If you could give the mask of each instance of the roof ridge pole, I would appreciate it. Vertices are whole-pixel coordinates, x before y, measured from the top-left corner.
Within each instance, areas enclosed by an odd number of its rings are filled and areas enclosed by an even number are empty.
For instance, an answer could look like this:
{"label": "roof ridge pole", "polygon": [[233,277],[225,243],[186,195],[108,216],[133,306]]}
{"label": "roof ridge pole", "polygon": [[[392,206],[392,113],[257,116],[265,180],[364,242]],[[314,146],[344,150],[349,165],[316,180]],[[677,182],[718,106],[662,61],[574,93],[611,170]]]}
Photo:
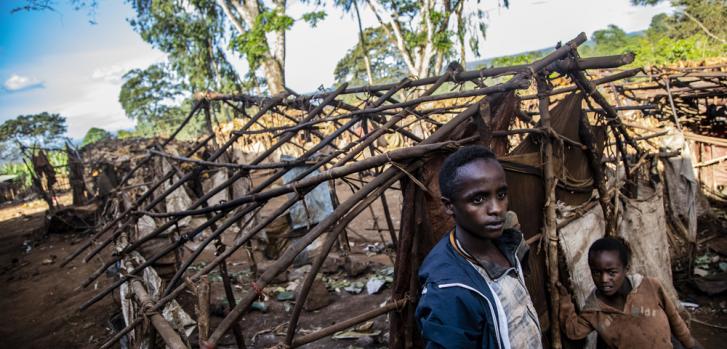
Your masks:
{"label": "roof ridge pole", "polygon": [[[593,80],[592,83],[596,86],[630,77],[636,75],[640,72],[642,72],[642,68],[636,68],[634,69],[626,70],[621,72]],[[557,88],[553,89],[549,94],[549,96],[552,96],[569,92],[572,92],[582,88],[577,85],[572,85],[567,87]],[[526,100],[535,99],[539,98],[537,94],[532,94],[528,95],[524,95],[519,98],[522,100]]]}

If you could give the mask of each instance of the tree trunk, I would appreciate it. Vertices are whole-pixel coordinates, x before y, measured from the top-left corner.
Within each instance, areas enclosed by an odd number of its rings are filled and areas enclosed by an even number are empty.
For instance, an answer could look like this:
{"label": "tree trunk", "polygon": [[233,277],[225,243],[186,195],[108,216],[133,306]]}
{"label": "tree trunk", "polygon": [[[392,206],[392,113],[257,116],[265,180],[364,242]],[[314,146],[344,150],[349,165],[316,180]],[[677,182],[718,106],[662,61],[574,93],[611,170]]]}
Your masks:
{"label": "tree trunk", "polygon": [[373,78],[371,66],[369,58],[368,53],[366,42],[361,20],[360,13],[356,0],[353,3],[357,20],[359,32],[360,42],[367,75],[369,85],[373,85]]}
{"label": "tree trunk", "polygon": [[271,95],[274,95],[285,91],[285,81],[284,72],[282,68],[277,60],[271,57],[270,57],[263,60],[262,63],[263,72],[267,81],[268,89]]}
{"label": "tree trunk", "polygon": [[[268,85],[268,90],[272,96],[285,90],[285,76],[284,72],[285,52],[285,32],[276,32],[276,39],[274,45],[266,41],[271,49],[261,63],[262,69]],[[218,0],[217,2],[222,8],[226,16],[232,23],[236,30],[241,34],[247,30],[243,27],[243,20],[249,29],[254,26],[255,18],[259,15],[260,10],[257,2],[253,1],[242,2],[242,1],[233,0],[228,3],[228,0]],[[285,14],[285,8],[286,0],[277,0],[276,4]],[[234,8],[237,13],[233,13]],[[228,5],[232,4],[232,8]]]}

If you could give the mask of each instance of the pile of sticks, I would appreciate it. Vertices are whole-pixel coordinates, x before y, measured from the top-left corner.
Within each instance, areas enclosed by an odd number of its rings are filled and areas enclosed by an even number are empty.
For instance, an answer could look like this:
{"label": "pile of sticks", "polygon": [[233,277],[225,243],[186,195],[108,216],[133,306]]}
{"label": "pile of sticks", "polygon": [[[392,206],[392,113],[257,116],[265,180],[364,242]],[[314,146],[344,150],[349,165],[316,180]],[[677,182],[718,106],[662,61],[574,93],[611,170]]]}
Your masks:
{"label": "pile of sticks", "polygon": [[651,67],[642,74],[636,77],[634,82],[615,87],[621,95],[637,104],[648,104],[656,107],[650,114],[671,121],[679,127],[683,126],[694,133],[708,136],[724,138],[727,134],[727,78],[727,64],[689,67]]}
{"label": "pile of sticks", "polygon": [[[400,308],[416,300],[416,296],[393,299],[384,306],[370,310],[327,328],[301,336],[296,336],[300,315],[314,280],[328,254],[349,223],[375,201],[380,201],[385,209],[386,225],[393,243],[408,238],[397,235],[386,199],[387,191],[397,190],[394,185],[404,177],[412,178],[429,156],[450,152],[464,145],[480,142],[479,136],[456,141],[449,138],[453,130],[465,122],[487,120],[486,99],[488,95],[510,91],[520,91],[521,99],[537,102],[538,111],[531,114],[520,112],[517,116],[525,127],[490,132],[486,137],[504,137],[533,133],[543,135],[544,176],[546,197],[544,235],[546,242],[550,302],[558,305],[556,283],[559,279],[555,190],[558,179],[554,170],[555,145],[565,142],[586,150],[594,176],[593,189],[598,191],[607,222],[614,212],[602,168],[603,154],[592,142],[582,143],[566,138],[551,129],[550,104],[559,95],[580,91],[586,96],[592,118],[581,121],[601,124],[608,128],[618,159],[630,179],[637,174],[632,169],[645,154],[619,116],[621,109],[610,104],[597,87],[639,74],[639,69],[622,71],[594,80],[588,78],[586,70],[615,68],[631,62],[633,55],[587,58],[578,57],[577,47],[587,40],[583,32],[542,59],[526,65],[465,71],[455,62],[441,76],[374,86],[350,87],[345,83],[332,90],[302,96],[292,91],[269,97],[207,93],[196,96],[196,103],[185,120],[169,138],[151,148],[146,156],[120,180],[119,187],[134,189],[115,191],[113,195],[119,203],[93,235],[63,261],[63,266],[82,256],[86,263],[113,244],[117,250],[81,285],[86,288],[117,262],[127,264],[127,257],[161,234],[176,228],[185,217],[203,218],[202,223],[178,234],[145,262],[135,265],[81,306],[85,309],[112,293],[124,283],[131,284],[157,332],[171,348],[189,344],[158,315],[165,305],[213,271],[220,270],[231,309],[210,335],[200,333],[200,341],[212,348],[231,330],[239,346],[244,347],[244,335],[237,323],[267,284],[292,264],[295,257],[317,238],[327,233],[321,252],[299,288],[283,345],[297,347],[372,318]],[[337,204],[333,212],[287,248],[271,266],[251,282],[252,288],[238,302],[232,294],[226,265],[230,257],[318,185],[357,175],[362,186],[347,199]],[[184,154],[171,153],[167,147],[190,121],[199,114],[212,121],[220,105],[224,105],[245,121],[243,126],[228,135],[221,143],[213,132],[200,139]],[[181,264],[157,299],[152,299],[137,278],[147,268],[200,236],[205,237]],[[229,175],[226,181],[206,191],[188,190],[197,194],[186,210],[174,211],[159,208],[176,189],[195,186],[201,174],[212,169],[225,169]],[[248,137],[260,133],[269,134],[275,142],[243,163],[229,160],[231,151]],[[235,225],[242,233],[202,268],[193,272],[189,268],[210,243],[220,244],[220,236]],[[255,173],[265,173],[264,180],[250,188],[247,193],[218,204],[209,204],[209,198]],[[154,164],[158,158],[173,163],[170,170],[141,186],[128,186],[129,180]],[[285,144],[301,148],[301,155],[290,161],[275,161],[272,155]],[[130,234],[144,217],[151,218],[158,224],[152,232],[136,239]],[[145,321],[139,316],[101,346],[106,349]],[[407,142],[397,149],[386,150],[379,141],[389,134],[397,134]],[[257,221],[246,218],[257,213],[277,197],[285,198],[284,203],[273,207],[272,213]],[[288,170],[302,166],[306,169],[285,185],[274,185]],[[550,341],[554,347],[561,347],[558,326],[550,326]],[[569,86],[554,88],[551,81],[555,76],[571,81]],[[688,92],[678,83],[670,90],[685,99]],[[557,307],[551,307],[551,324],[558,323]],[[285,120],[269,128],[268,118]],[[694,72],[685,72],[679,79],[693,78]],[[712,74],[702,74],[699,79],[716,79]],[[613,234],[614,226],[607,226],[607,234]],[[692,90],[688,93],[699,94],[707,90]],[[306,143],[301,145],[300,135],[305,135]]]}

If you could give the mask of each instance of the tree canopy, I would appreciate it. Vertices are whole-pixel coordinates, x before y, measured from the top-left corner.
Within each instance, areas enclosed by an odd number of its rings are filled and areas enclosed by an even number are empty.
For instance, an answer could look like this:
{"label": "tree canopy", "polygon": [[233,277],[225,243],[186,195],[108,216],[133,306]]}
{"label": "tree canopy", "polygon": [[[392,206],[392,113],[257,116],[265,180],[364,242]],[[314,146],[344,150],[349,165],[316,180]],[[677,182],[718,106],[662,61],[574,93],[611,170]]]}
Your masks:
{"label": "tree canopy", "polygon": [[130,0],[131,4],[137,16],[128,20],[131,26],[146,41],[156,48],[166,53],[169,64],[164,70],[174,72],[193,92],[211,90],[227,92],[238,91],[240,80],[239,75],[229,62],[225,52],[225,16],[213,0],[172,0],[168,1]]}
{"label": "tree canopy", "polygon": [[0,142],[2,145],[0,152],[5,159],[12,158],[17,158],[22,147],[38,146],[45,147],[59,145],[65,138],[64,136],[67,130],[66,120],[62,115],[43,112],[43,113],[27,115],[21,115],[13,119],[9,119],[0,125]]}
{"label": "tree canopy", "polygon": [[[406,75],[406,68],[404,63],[396,48],[389,44],[386,32],[381,26],[376,28],[366,28],[363,34],[365,37],[365,46],[359,41],[353,48],[349,49],[345,56],[338,61],[334,71],[334,76],[337,83],[349,82],[355,84],[363,84],[367,83],[367,70],[365,62],[362,58],[366,53],[371,57],[371,69],[373,82],[379,83],[385,81],[398,80],[402,78]],[[369,48],[367,53],[364,50],[364,46]]]}
{"label": "tree canopy", "polygon": [[[129,71],[125,76],[119,99],[128,117],[137,122],[137,128],[129,134],[144,136],[167,133],[191,110],[190,97],[196,92],[211,90],[229,93],[275,94],[285,89],[286,34],[298,20],[314,26],[329,15],[320,9],[326,0],[302,0],[305,13],[299,18],[291,17],[288,0],[125,0],[133,7],[134,15],[128,22],[145,41],[167,54],[168,62]],[[370,83],[397,80],[402,77],[423,78],[441,73],[444,62],[457,59],[464,64],[466,51],[480,55],[479,42],[486,37],[487,15],[478,0],[331,0],[333,5],[356,18],[359,32],[359,40],[339,61],[334,71],[336,82]],[[641,33],[627,33],[615,24],[593,33],[590,43],[580,48],[583,56],[619,54],[630,51],[636,53],[635,65],[660,64],[726,54],[727,50],[727,6],[724,0],[669,0],[675,11],[672,15],[661,14],[654,17],[649,28]],[[94,0],[26,0],[13,11],[30,10],[52,10],[62,1],[69,3],[76,9],[87,9],[91,18],[99,2]],[[543,52],[535,51],[519,55],[497,58],[491,62],[496,66],[526,63],[541,57]],[[377,22],[375,27],[363,28],[360,11],[372,11]],[[232,54],[247,62],[247,70],[240,71],[230,63]],[[191,136],[202,129],[202,120],[194,120],[185,132]],[[630,0],[635,5],[650,6],[667,0]],[[509,0],[491,0],[499,7],[509,8]]]}
{"label": "tree canopy", "polygon": [[[242,82],[245,89],[251,89],[263,86],[272,94],[283,92],[285,84],[285,43],[286,33],[297,20],[287,15],[288,5],[286,0],[265,1],[261,0],[246,1],[222,0],[169,0],[164,2],[149,0],[129,0],[137,16],[129,21],[143,39],[168,54],[174,70],[181,76],[187,77],[191,88],[195,91],[206,89],[227,92],[237,89]],[[245,83],[239,78],[242,74],[231,65],[227,57],[227,52],[239,55],[248,62]],[[305,12],[300,19],[314,26],[327,15],[322,11]],[[258,76],[261,71],[263,79]]]}
{"label": "tree canopy", "polygon": [[[632,66],[667,64],[688,60],[698,60],[727,54],[727,46],[723,40],[727,35],[727,3],[723,0],[674,0],[670,2],[676,9],[672,15],[661,13],[652,18],[649,28],[642,32],[628,33],[616,25],[610,25],[604,29],[595,31],[591,36],[590,42],[580,47],[582,57],[620,54],[632,51],[636,56]],[[497,58],[492,61],[492,66],[498,66],[528,63],[543,56],[544,52],[531,52],[519,55]],[[653,5],[664,0],[631,0],[635,5]]]}
{"label": "tree canopy", "polygon": [[159,63],[152,65],[145,69],[134,69],[126,73],[123,77],[124,82],[119,95],[119,101],[128,117],[140,123],[151,122],[171,112],[176,112],[175,105],[179,100],[189,96],[186,84],[179,79],[168,64]]}
{"label": "tree canopy", "polygon": [[105,130],[100,128],[92,127],[87,132],[82,141],[82,146],[84,146],[95,143],[102,140],[106,139],[113,138],[113,135],[109,132]]}
{"label": "tree canopy", "polygon": [[[687,60],[696,60],[714,56],[724,55],[727,51],[727,46],[723,39],[727,33],[727,28],[724,24],[727,19],[727,3],[722,0],[675,0],[671,2],[676,8],[674,15],[660,14],[654,16],[648,29],[642,33],[627,34],[619,27],[612,25],[605,29],[594,32],[592,36],[593,45],[589,45],[583,50],[585,56],[615,54],[627,52],[632,52],[636,54],[635,66],[670,63]],[[637,1],[641,4],[653,4],[657,1]]]}
{"label": "tree canopy", "polygon": [[[444,62],[459,56],[460,63],[464,64],[467,49],[471,50],[478,58],[480,54],[479,42],[485,38],[487,26],[486,13],[479,5],[479,0],[475,3],[465,0],[361,0],[374,14],[385,35],[380,36],[400,56],[391,63],[403,63],[407,75],[416,78],[423,78],[441,73]],[[335,0],[335,4],[345,12],[358,11],[357,0]],[[509,7],[509,0],[498,1],[499,6]],[[367,52],[361,52],[361,56],[366,56]],[[355,46],[349,53],[356,50]],[[362,46],[361,42],[356,46]]]}

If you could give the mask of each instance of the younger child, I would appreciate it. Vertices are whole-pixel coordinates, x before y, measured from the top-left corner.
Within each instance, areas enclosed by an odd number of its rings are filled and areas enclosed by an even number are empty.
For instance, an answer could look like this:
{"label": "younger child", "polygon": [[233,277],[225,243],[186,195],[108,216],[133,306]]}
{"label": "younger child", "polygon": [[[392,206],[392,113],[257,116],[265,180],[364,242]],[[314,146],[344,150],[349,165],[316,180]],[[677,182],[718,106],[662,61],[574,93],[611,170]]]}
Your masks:
{"label": "younger child", "polygon": [[583,339],[593,331],[597,331],[599,338],[599,344],[604,344],[609,348],[678,348],[680,343],[672,343],[674,336],[685,348],[696,348],[700,347],[691,335],[687,326],[658,280],[638,274],[627,274],[631,254],[623,241],[615,238],[605,237],[593,243],[588,252],[588,260],[591,273],[596,288],[587,299],[581,314],[577,315],[568,291],[560,284],[560,321],[567,337],[573,340]]}

